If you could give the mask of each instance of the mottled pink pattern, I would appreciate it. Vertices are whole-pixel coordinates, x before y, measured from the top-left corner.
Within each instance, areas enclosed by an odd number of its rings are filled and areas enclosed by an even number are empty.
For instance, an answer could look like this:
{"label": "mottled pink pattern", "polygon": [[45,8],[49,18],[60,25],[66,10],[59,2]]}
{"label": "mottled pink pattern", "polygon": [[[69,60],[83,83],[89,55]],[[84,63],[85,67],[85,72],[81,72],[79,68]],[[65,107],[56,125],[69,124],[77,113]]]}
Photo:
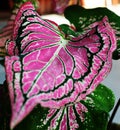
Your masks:
{"label": "mottled pink pattern", "polygon": [[[11,128],[14,128],[22,119],[28,115],[37,104],[39,104],[43,107],[47,107],[51,109],[59,110],[58,114],[55,117],[51,122],[51,126],[52,128],[56,127],[56,121],[59,116],[63,110],[65,105],[69,107],[69,111],[73,111],[70,105],[74,105],[76,111],[80,117],[81,121],[84,121],[84,117],[82,113],[87,111],[87,108],[83,107],[79,102],[85,99],[87,95],[91,93],[98,85],[108,74],[111,68],[112,62],[112,53],[116,47],[116,41],[114,33],[108,22],[106,17],[100,22],[96,22],[90,26],[86,33],[80,35],[79,37],[71,38],[71,40],[66,40],[63,35],[55,25],[48,21],[42,19],[36,12],[34,8],[31,3],[27,2],[20,9],[18,13],[15,21],[15,25],[12,40],[8,44],[14,43],[15,47],[10,48],[12,49],[7,48],[9,56],[5,58],[6,73],[9,89],[11,101],[12,109]],[[73,121],[76,117],[74,112],[67,115],[70,116],[70,127],[74,126],[73,130],[79,126],[75,121]],[[67,119],[66,116],[67,113],[64,110],[64,115],[60,127],[61,130],[67,130],[67,127],[65,123]],[[13,53],[11,53],[13,48]],[[50,115],[53,116],[53,114]]]}
{"label": "mottled pink pattern", "polygon": [[78,120],[80,120],[82,123],[84,120],[84,113],[88,112],[87,111],[87,108],[83,105],[80,103],[75,103],[61,108],[59,109],[54,109],[54,108],[49,110],[49,112],[46,118],[43,122],[44,126],[45,125],[50,121],[50,125],[48,129],[49,130],[57,129],[62,130],[75,130],[79,128]]}

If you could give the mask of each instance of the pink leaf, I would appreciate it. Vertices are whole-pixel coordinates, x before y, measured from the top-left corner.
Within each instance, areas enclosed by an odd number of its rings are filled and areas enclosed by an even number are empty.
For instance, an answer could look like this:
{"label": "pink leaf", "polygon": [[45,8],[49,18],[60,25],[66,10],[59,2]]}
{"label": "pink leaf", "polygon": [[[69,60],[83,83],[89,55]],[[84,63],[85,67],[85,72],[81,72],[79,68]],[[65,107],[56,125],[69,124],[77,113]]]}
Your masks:
{"label": "pink leaf", "polygon": [[47,115],[45,120],[43,122],[44,126],[45,125],[49,124],[50,121],[50,124],[48,128],[50,130],[54,129],[65,130],[77,130],[75,129],[79,128],[78,120],[81,120],[82,123],[84,120],[84,113],[87,112],[87,108],[83,105],[80,103],[76,103],[74,104],[68,105],[67,107],[63,107],[59,109],[55,109],[53,108],[49,110],[48,115]]}
{"label": "pink leaf", "polygon": [[[37,13],[31,3],[27,2],[20,9],[18,13],[15,21],[15,25],[12,40],[8,44],[14,43],[15,47],[10,48],[7,49],[10,56],[6,57],[5,61],[7,80],[8,83],[12,109],[11,128],[13,128],[28,115],[37,104],[39,104],[44,107],[47,107],[51,109],[58,109],[66,105],[69,105],[73,103],[77,103],[85,99],[85,97],[93,91],[98,85],[108,74],[111,68],[112,62],[112,53],[116,47],[116,41],[114,33],[108,22],[106,16],[101,22],[97,22],[91,25],[87,31],[86,29],[86,33],[82,34],[78,37],[70,38],[71,40],[64,39],[65,35],[61,32],[60,32],[57,26],[48,21],[42,19]],[[66,115],[64,115],[64,118],[61,123],[62,123],[66,129],[66,126],[64,123],[66,119]],[[79,114],[81,107],[79,104],[76,109]],[[70,115],[71,118],[75,118],[74,115]],[[14,53],[10,53],[12,48]],[[80,120],[83,120],[82,115]],[[70,122],[71,124],[74,122]]]}

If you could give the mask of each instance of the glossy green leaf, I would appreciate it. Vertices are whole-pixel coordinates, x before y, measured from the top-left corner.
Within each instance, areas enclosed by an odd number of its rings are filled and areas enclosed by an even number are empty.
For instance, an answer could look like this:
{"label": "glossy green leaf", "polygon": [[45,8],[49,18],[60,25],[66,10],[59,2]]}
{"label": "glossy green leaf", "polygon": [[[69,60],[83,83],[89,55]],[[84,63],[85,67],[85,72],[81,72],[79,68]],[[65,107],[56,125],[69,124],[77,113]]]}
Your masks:
{"label": "glossy green leaf", "polygon": [[95,91],[88,96],[89,97],[88,100],[90,98],[94,100],[95,105],[96,109],[108,112],[110,112],[114,105],[115,99],[113,92],[108,88],[101,84],[100,84]]}
{"label": "glossy green leaf", "polygon": [[103,85],[99,85],[96,90],[87,97],[88,99],[82,102],[88,109],[88,113],[85,113],[85,117],[86,117],[84,122],[83,125],[83,130],[86,129],[86,124],[90,124],[89,125],[87,130],[94,130],[92,129],[99,130],[106,130],[108,121],[109,113],[113,107],[114,106],[115,98],[113,92],[108,88]]}

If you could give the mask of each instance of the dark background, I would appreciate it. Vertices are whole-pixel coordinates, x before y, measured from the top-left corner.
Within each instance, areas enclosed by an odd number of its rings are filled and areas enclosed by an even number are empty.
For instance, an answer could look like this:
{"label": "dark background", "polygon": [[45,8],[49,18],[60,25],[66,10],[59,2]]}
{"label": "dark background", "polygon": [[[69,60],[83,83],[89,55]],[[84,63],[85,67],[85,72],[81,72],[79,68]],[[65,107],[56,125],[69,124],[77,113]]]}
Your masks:
{"label": "dark background", "polygon": [[10,9],[9,0],[0,0],[0,12],[3,11],[9,11]]}

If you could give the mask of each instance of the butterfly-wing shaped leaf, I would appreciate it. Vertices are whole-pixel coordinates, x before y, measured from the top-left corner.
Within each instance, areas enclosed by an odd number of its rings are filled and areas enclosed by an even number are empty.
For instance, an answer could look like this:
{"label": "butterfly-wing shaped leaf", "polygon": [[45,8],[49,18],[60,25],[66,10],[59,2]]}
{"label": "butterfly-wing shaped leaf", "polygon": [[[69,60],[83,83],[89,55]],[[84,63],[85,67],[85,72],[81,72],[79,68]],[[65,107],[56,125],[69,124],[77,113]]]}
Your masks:
{"label": "butterfly-wing shaped leaf", "polygon": [[[116,47],[116,41],[115,37],[114,32],[108,22],[106,17],[100,22],[93,23],[86,32],[82,34],[77,37],[71,37],[69,40],[65,39],[65,35],[59,31],[58,27],[50,22],[42,19],[36,12],[32,4],[28,2],[23,5],[20,9],[18,13],[16,18],[13,36],[12,41],[8,42],[7,48],[9,56],[6,57],[5,62],[7,79],[11,101],[12,110],[11,127],[12,129],[29,114],[38,103],[43,107],[47,108],[56,109],[62,108],[60,112],[67,109],[63,106],[68,106],[75,103],[76,107],[85,113],[86,109],[87,108],[81,107],[80,101],[85,99],[86,95],[90,94],[97,86],[107,75],[111,69],[112,61],[112,53]],[[8,47],[12,45],[11,49]]]}

